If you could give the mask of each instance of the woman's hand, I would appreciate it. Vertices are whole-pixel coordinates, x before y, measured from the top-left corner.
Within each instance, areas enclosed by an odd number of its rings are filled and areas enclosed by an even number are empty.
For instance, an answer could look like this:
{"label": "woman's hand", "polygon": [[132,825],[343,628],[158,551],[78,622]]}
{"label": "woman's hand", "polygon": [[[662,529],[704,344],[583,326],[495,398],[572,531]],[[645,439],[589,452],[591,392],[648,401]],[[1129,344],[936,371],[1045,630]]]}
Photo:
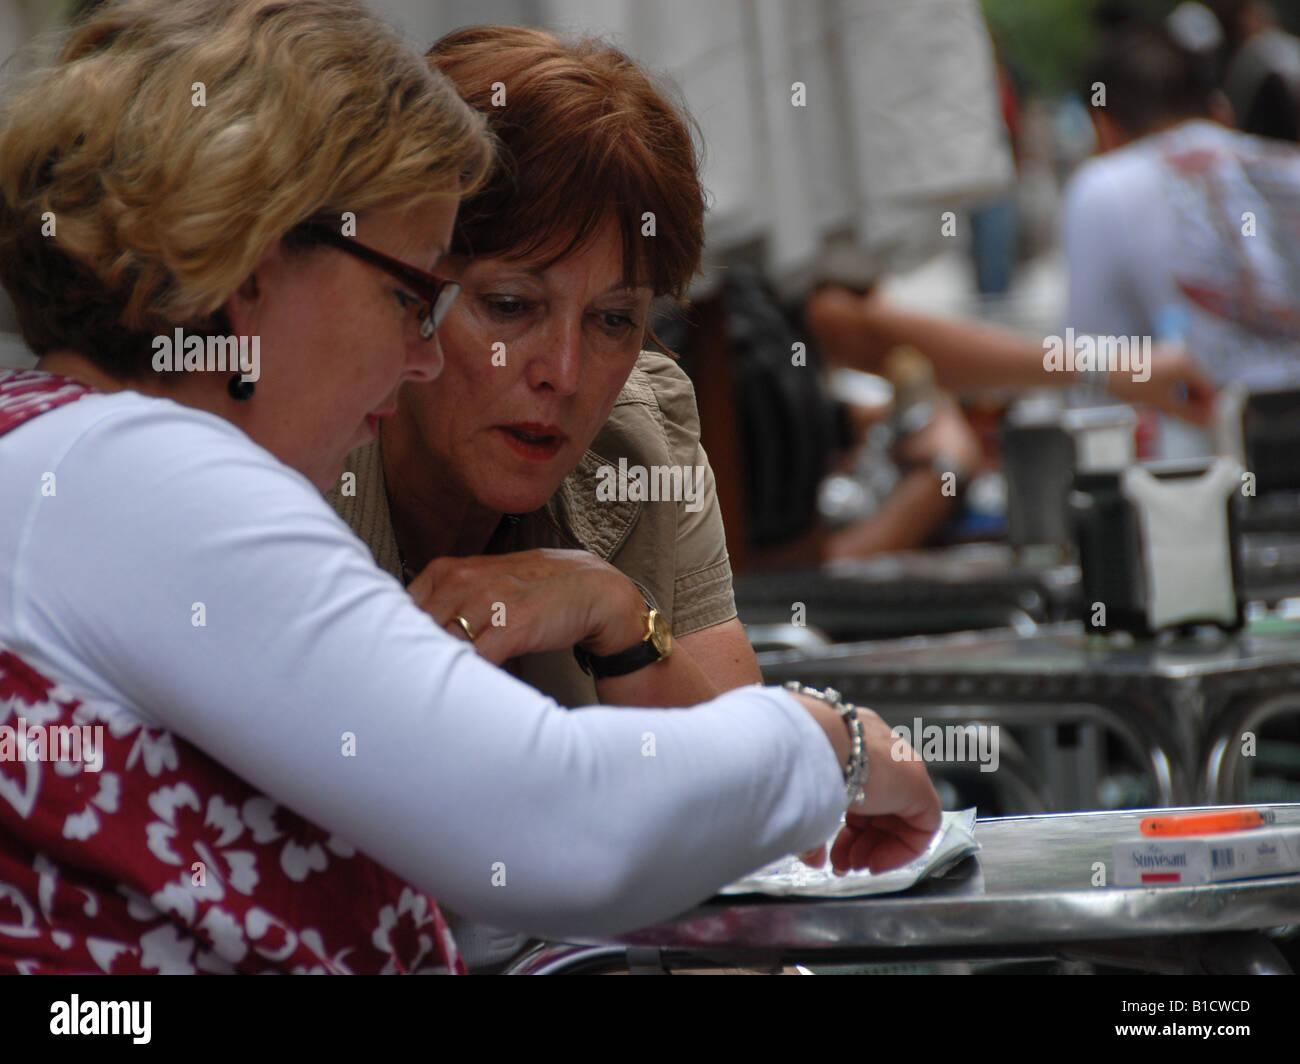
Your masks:
{"label": "woman's hand", "polygon": [[[868,781],[863,801],[847,810],[846,824],[831,846],[831,862],[836,874],[864,867],[876,874],[905,864],[923,853],[941,823],[941,804],[922,760],[907,743],[895,737],[888,726],[873,710],[858,708],[869,767]],[[848,729],[833,708],[817,699],[799,695],[795,696],[827,730],[841,763],[847,762]],[[820,848],[800,855],[806,863],[818,868],[824,859]]]}
{"label": "woman's hand", "polygon": [[497,665],[525,653],[572,648],[580,643],[595,656],[622,652],[645,637],[645,602],[634,583],[618,570],[589,552],[578,550],[538,549],[501,555],[465,557],[440,557],[431,562],[407,588],[415,602],[449,632],[462,639],[469,637],[456,617],[463,618],[469,624],[474,644],[482,656]]}
{"label": "woman's hand", "polygon": [[923,853],[941,823],[941,803],[922,760],[907,743],[894,736],[888,725],[872,710],[859,708],[869,765],[868,781],[863,801],[847,810],[846,824],[832,846],[831,861],[837,873],[865,867],[876,873],[899,867]]}

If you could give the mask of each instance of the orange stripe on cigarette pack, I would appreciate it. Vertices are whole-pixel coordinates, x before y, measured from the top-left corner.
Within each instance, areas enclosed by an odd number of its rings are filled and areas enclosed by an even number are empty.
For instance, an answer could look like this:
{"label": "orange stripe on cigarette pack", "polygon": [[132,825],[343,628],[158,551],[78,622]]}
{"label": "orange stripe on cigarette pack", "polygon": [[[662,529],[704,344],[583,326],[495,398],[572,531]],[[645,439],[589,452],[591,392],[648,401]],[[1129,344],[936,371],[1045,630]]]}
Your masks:
{"label": "orange stripe on cigarette pack", "polygon": [[1238,810],[1213,813],[1198,813],[1145,818],[1140,823],[1141,834],[1149,836],[1177,836],[1214,834],[1254,829],[1274,822],[1273,811]]}

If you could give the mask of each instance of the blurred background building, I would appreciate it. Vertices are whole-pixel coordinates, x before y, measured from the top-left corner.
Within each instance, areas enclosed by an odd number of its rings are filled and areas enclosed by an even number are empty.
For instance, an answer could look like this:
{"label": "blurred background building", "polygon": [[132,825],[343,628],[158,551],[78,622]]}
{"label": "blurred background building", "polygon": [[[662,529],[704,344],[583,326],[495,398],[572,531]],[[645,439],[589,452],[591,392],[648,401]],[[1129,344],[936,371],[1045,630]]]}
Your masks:
{"label": "blurred background building", "polygon": [[[883,281],[900,300],[934,310],[975,313],[1042,331],[1055,331],[1064,311],[1065,283],[1057,246],[1058,194],[1066,176],[1093,148],[1092,130],[1076,84],[1080,64],[1108,26],[1129,14],[1162,19],[1180,5],[1173,0],[919,0],[900,5],[889,0],[665,0],[649,5],[628,0],[368,0],[419,49],[460,25],[497,22],[538,25],[565,33],[605,36],[674,83],[701,130],[712,209],[708,218],[709,265],[756,261],[782,294],[795,297],[815,280],[830,277],[860,286]],[[1300,5],[1241,0],[1209,0],[1219,22],[1225,87],[1243,119],[1251,116],[1269,132],[1286,132],[1288,94],[1300,94],[1300,46],[1284,32],[1300,26]],[[20,49],[35,36],[76,12],[88,0],[0,0],[0,55],[9,74],[24,61]],[[717,278],[707,270],[696,291],[707,293]],[[0,309],[0,330],[13,327],[7,310]],[[803,107],[791,104],[796,85],[803,87]],[[941,219],[948,210],[957,220],[945,229]],[[1197,18],[1183,20],[1195,37]]]}

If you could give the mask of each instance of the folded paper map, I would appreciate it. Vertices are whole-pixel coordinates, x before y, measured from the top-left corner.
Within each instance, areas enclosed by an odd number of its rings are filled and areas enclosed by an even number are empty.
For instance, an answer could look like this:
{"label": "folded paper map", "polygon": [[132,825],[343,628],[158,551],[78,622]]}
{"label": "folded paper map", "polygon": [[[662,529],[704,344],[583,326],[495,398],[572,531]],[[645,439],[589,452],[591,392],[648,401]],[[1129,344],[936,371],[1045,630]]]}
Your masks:
{"label": "folded paper map", "polygon": [[[874,875],[866,870],[848,872],[842,876],[834,874],[828,859],[822,868],[811,868],[794,855],[786,856],[759,869],[721,890],[719,894],[763,894],[780,896],[841,897],[892,893],[906,890],[924,878],[940,875],[964,857],[981,849],[973,836],[976,814],[975,807],[960,811],[944,811],[942,824],[925,852],[907,864],[884,873]],[[838,833],[838,829],[828,841],[827,848]]]}

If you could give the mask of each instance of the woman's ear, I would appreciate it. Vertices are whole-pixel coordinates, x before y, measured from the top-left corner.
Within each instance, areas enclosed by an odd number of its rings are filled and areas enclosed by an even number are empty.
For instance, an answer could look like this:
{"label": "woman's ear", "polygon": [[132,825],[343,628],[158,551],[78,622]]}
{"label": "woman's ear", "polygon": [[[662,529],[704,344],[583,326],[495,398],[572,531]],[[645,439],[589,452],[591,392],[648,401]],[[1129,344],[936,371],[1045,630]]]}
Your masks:
{"label": "woman's ear", "polygon": [[226,301],[222,308],[233,333],[237,335],[251,335],[254,331],[252,325],[260,295],[257,273],[249,275]]}
{"label": "woman's ear", "polygon": [[264,281],[284,260],[284,251],[282,241],[277,239],[261,258],[252,272],[245,278],[223,306],[233,331],[237,335],[251,335],[256,331],[254,327],[265,291]]}

